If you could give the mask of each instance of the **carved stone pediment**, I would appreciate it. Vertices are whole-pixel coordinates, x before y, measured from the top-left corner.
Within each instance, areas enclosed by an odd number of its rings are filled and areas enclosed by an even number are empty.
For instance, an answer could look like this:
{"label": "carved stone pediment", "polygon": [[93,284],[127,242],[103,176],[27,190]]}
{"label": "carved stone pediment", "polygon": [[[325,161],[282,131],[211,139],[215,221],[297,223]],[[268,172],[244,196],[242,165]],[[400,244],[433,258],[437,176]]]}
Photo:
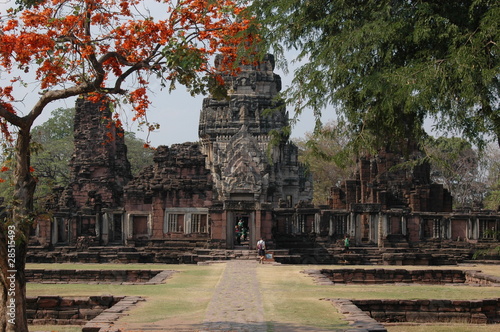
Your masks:
{"label": "carved stone pediment", "polygon": [[222,163],[221,172],[221,193],[223,197],[228,198],[235,193],[244,193],[253,194],[256,199],[262,194],[266,192],[268,185],[268,180],[269,176],[266,172],[267,164],[265,156],[260,149],[257,141],[252,135],[248,133],[246,126],[243,125],[238,133],[232,137],[228,143],[225,151],[218,151],[225,155],[219,159]]}

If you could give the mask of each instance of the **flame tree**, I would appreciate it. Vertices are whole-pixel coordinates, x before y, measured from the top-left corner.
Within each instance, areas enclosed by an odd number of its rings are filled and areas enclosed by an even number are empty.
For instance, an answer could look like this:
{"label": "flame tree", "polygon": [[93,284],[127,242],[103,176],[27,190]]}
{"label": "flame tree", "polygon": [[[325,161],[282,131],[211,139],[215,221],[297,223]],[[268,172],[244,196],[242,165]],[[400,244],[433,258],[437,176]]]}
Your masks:
{"label": "flame tree", "polygon": [[[244,3],[238,0],[68,0],[41,0],[32,5],[0,12],[0,64],[3,76],[0,85],[0,127],[5,138],[15,146],[14,179],[14,191],[11,210],[0,224],[0,256],[1,276],[0,331],[27,331],[25,292],[25,260],[30,226],[33,218],[33,196],[36,183],[30,171],[30,131],[34,122],[50,102],[81,95],[97,100],[124,101],[133,106],[134,120],[144,119],[150,103],[148,96],[148,83],[156,79],[172,89],[178,84],[184,85],[193,95],[216,89],[222,82],[211,64],[210,57],[216,53],[224,55],[224,70],[236,70],[235,63],[242,45],[250,45],[252,41],[252,22],[242,15]],[[38,93],[33,105],[25,105],[15,93],[33,77],[37,87],[30,90]],[[120,125],[119,114],[115,113],[115,124]]]}

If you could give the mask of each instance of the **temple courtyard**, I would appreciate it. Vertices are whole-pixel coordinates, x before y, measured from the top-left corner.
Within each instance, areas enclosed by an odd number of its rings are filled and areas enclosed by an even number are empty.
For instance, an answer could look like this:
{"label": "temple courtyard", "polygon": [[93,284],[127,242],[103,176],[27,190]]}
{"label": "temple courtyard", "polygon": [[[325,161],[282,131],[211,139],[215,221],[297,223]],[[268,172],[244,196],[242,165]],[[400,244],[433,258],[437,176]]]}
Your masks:
{"label": "temple courtyard", "polygon": [[[299,147],[289,139],[289,114],[283,102],[276,99],[282,87],[281,78],[274,72],[275,58],[269,54],[259,63],[245,65],[236,77],[227,77],[230,98],[221,100],[209,95],[203,101],[198,129],[199,141],[156,147],[152,163],[133,175],[122,133],[114,126],[103,125],[103,117],[112,119],[112,108],[104,101],[96,103],[84,97],[77,99],[75,106],[73,157],[70,162],[70,184],[54,191],[43,204],[51,218],[38,218],[32,231],[27,258],[27,315],[33,331],[81,331],[85,332],[152,331],[312,331],[454,331],[497,331],[500,323],[500,270],[497,251],[500,216],[497,210],[453,209],[453,196],[443,185],[433,181],[429,164],[418,163],[407,169],[400,167],[403,153],[397,149],[386,149],[358,158],[352,177],[333,184],[325,202],[313,202],[313,177],[299,158]],[[262,265],[256,260],[256,242],[263,238],[272,257]],[[408,142],[408,154],[421,155],[417,145]]]}
{"label": "temple courtyard", "polygon": [[282,331],[410,331],[498,331],[500,314],[500,266],[496,264],[466,264],[438,266],[289,265],[266,261],[263,265],[252,259],[197,264],[27,264],[28,285],[27,291],[30,320],[37,325],[30,325],[30,331]]}

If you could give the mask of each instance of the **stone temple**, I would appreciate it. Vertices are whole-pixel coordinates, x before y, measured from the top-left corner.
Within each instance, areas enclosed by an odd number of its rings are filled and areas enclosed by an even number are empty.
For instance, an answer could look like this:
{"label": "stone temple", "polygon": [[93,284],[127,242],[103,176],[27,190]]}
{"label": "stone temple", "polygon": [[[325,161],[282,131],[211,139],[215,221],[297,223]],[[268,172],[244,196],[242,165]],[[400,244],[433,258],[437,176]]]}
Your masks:
{"label": "stone temple", "polygon": [[[320,206],[312,205],[312,177],[298,160],[298,150],[283,129],[288,125],[289,119],[284,104],[276,98],[281,86],[281,79],[274,71],[274,57],[268,54],[258,65],[244,66],[238,75],[225,77],[229,98],[220,100],[210,97],[204,98],[199,123],[199,142],[160,146],[155,151],[153,164],[143,169],[137,177],[132,177],[121,131],[109,122],[110,112],[104,105],[89,102],[82,97],[77,102],[75,124],[75,151],[70,163],[72,181],[67,187],[56,190],[46,204],[53,220],[38,220],[28,261],[72,261],[95,262],[116,261],[135,262],[195,262],[207,259],[226,259],[245,254],[245,250],[254,251],[258,238],[263,237],[277,261],[299,263],[337,263],[348,260],[357,263],[412,264],[433,264],[470,259],[474,247],[487,247],[496,241],[487,230],[500,230],[500,216],[495,211],[452,211],[452,196],[440,185],[431,182],[429,166],[421,165],[410,170],[392,170],[400,161],[400,154],[384,150],[376,156],[359,159],[356,177],[332,189],[330,201]],[[248,231],[248,241],[236,242],[235,226],[240,220]],[[350,253],[341,253],[340,241],[346,234],[350,234],[352,245],[357,249]]]}

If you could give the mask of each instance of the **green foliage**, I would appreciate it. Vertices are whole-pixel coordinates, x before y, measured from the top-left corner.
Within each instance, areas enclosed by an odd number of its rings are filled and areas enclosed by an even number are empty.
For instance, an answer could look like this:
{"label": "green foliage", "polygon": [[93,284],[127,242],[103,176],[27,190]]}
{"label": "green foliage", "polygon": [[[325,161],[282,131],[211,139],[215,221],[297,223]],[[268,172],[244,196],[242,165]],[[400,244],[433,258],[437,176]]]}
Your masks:
{"label": "green foliage", "polygon": [[484,205],[487,209],[499,211],[500,209],[500,184],[496,184],[494,190],[489,191],[486,198],[485,197]]}
{"label": "green foliage", "polygon": [[45,0],[16,0],[15,2],[16,4],[19,8],[20,9],[30,8],[44,1]]}
{"label": "green foliage", "polygon": [[75,108],[59,108],[51,112],[51,117],[45,122],[41,125],[33,128],[32,133],[33,138],[39,143],[43,144],[50,142],[54,140],[71,139],[73,138],[73,128],[74,124]]}
{"label": "green foliage", "polygon": [[8,198],[13,196],[13,188],[14,190],[12,179],[13,174],[12,170],[13,166],[13,162],[14,148],[7,144],[2,144],[2,148],[0,156],[0,166],[2,170],[0,174],[0,197],[3,197],[8,204]]}
{"label": "green foliage", "polygon": [[153,164],[153,151],[150,149],[145,147],[145,141],[141,139],[136,137],[135,133],[131,132],[125,132],[125,143],[127,146],[127,156],[131,166],[132,175],[135,176],[146,166]]}
{"label": "green foliage", "polygon": [[339,184],[343,181],[349,178],[354,174],[356,165],[356,154],[351,150],[349,150],[349,137],[345,131],[335,124],[331,123],[314,132],[306,134],[306,138],[295,141],[299,147],[299,160],[306,165],[313,175],[314,189],[314,194],[313,201],[317,204],[326,204],[329,197],[331,188]]}
{"label": "green foliage", "polygon": [[[56,187],[63,187],[69,184],[70,179],[69,162],[74,149],[73,140],[73,128],[75,108],[60,108],[51,112],[51,116],[47,121],[40,125],[33,128],[32,133],[31,153],[32,157],[32,166],[34,170],[34,175],[38,180],[34,198],[35,203],[43,204],[44,200],[52,191]],[[43,209],[43,206],[38,207]]]}
{"label": "green foliage", "polygon": [[[493,248],[487,249],[483,249],[475,251],[472,258],[475,260],[478,259],[484,258],[490,256],[500,256],[500,246],[498,246]],[[496,237],[498,238],[499,235],[497,231]]]}
{"label": "green foliage", "polygon": [[297,113],[311,108],[317,116],[328,104],[336,107],[340,122],[348,123],[355,147],[366,147],[365,137],[372,147],[396,146],[401,150],[413,142],[424,140],[423,122],[426,117],[435,117],[437,129],[459,131],[468,139],[482,145],[488,134],[500,139],[500,115],[498,104],[500,87],[498,71],[499,65],[498,43],[500,8],[498,1],[490,0],[402,1],[284,0],[255,0],[251,9],[263,22],[263,40],[279,57],[285,50],[298,50],[296,59],[302,63],[294,74],[292,85],[285,91],[287,102],[296,106]]}

